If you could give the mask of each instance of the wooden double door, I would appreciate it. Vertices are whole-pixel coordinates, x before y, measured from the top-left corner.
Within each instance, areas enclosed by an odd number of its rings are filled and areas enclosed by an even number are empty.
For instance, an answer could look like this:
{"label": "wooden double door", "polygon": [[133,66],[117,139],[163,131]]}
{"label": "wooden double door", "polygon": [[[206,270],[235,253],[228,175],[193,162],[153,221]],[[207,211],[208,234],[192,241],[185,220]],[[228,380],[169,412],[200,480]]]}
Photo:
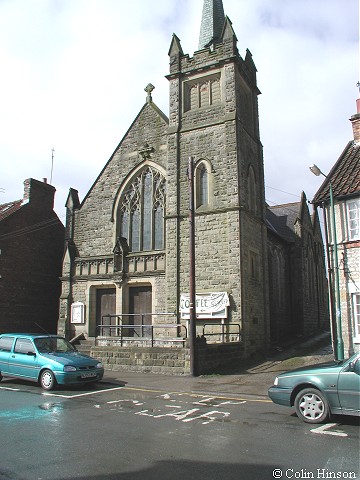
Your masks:
{"label": "wooden double door", "polygon": [[[151,329],[146,327],[152,324],[152,293],[152,288],[148,286],[143,286],[139,287],[129,287],[129,315],[122,314],[122,324],[134,325],[134,328],[130,328],[123,332],[123,336],[133,336],[146,337],[151,336]],[[109,288],[107,289],[98,289],[96,296],[96,313],[97,325],[104,325],[100,330],[100,335],[119,335],[118,329],[110,327],[118,325],[119,319],[116,310],[116,288]]]}

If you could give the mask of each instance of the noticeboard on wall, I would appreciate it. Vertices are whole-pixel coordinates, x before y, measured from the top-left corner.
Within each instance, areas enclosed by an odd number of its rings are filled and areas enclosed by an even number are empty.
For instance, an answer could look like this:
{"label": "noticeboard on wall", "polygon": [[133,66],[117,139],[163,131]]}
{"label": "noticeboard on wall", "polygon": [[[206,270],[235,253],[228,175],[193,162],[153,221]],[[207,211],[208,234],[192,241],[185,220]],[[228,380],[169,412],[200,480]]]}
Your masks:
{"label": "noticeboard on wall", "polygon": [[71,323],[74,324],[84,324],[85,322],[85,314],[84,316],[85,311],[85,307],[84,303],[80,302],[74,302],[71,306]]}

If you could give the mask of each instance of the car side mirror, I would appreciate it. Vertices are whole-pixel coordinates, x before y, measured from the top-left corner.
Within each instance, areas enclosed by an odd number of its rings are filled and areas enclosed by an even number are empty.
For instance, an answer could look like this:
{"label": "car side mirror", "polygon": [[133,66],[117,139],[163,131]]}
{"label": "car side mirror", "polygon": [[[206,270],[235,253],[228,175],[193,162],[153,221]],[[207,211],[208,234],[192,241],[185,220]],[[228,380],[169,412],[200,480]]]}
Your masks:
{"label": "car side mirror", "polygon": [[29,356],[33,356],[36,357],[36,353],[34,352],[29,351],[28,353],[27,351],[27,355]]}
{"label": "car side mirror", "polygon": [[348,367],[348,371],[353,372],[359,374],[360,372],[360,361],[358,360],[354,362],[350,362]]}

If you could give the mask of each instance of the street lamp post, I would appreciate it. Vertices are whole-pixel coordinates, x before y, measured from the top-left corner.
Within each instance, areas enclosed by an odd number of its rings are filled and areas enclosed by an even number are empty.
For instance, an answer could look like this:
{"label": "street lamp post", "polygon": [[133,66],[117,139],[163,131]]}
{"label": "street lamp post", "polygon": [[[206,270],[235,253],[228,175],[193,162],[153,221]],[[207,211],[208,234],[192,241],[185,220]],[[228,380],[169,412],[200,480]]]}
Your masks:
{"label": "street lamp post", "polygon": [[190,239],[189,252],[189,292],[190,308],[189,331],[190,355],[190,372],[192,376],[198,376],[197,354],[196,345],[196,297],[195,274],[195,210],[194,187],[194,157],[189,157],[188,169],[189,191],[189,224],[190,228],[189,235]]}
{"label": "street lamp post", "polygon": [[[333,267],[335,285],[336,323],[336,356],[337,360],[344,360],[344,345],[342,335],[342,322],[341,311],[340,290],[338,258],[337,235],[335,215],[334,201],[333,194],[333,190],[331,182],[329,181],[330,208],[331,214],[331,220],[333,231],[334,252]],[[319,167],[314,164],[309,167],[312,173],[318,176],[322,175],[326,178],[328,178],[319,168]]]}

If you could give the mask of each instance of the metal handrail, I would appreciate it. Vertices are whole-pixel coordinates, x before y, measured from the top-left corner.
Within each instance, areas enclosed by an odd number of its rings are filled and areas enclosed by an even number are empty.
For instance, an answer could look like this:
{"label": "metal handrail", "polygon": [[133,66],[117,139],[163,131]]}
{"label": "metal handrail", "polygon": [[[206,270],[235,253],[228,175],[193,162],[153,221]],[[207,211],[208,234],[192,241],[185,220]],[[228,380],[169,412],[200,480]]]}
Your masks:
{"label": "metal handrail", "polygon": [[[141,324],[137,325],[131,324],[128,325],[124,324],[117,325],[107,324],[100,324],[96,327],[99,332],[105,328],[109,328],[109,332],[115,329],[117,334],[111,340],[115,341],[120,338],[120,345],[123,345],[124,338],[123,331],[124,329],[131,330],[138,335],[136,338],[129,337],[125,337],[127,341],[147,341],[151,340],[151,345],[153,348],[155,341],[170,342],[184,342],[188,335],[187,328],[184,324],[169,324],[147,325]],[[183,328],[185,331],[185,337],[180,338],[176,339],[167,339],[163,337],[154,338],[154,328],[174,328],[179,329]],[[150,329],[151,333],[151,337],[144,337],[139,335],[135,330],[140,328],[142,329]],[[176,333],[179,335],[179,332]]]}
{"label": "metal handrail", "polygon": [[140,324],[135,326],[139,326],[143,328],[149,327],[153,324],[149,325],[144,323],[144,317],[149,316],[153,317],[154,316],[173,316],[177,318],[176,314],[172,312],[169,313],[165,312],[161,312],[157,313],[132,313],[114,314],[102,315],[102,324],[97,326],[96,325],[97,333],[101,327],[105,327],[109,328],[110,337],[113,329],[118,327],[122,325],[122,323],[118,323],[115,325],[112,324],[108,325],[103,324],[103,319],[110,319],[110,323],[112,318],[116,318],[122,322],[123,317],[140,317],[141,319]]}
{"label": "metal handrail", "polygon": [[[233,335],[238,334],[239,336],[239,341],[241,337],[241,325],[237,323],[222,323],[220,324],[208,323],[203,325],[203,337],[205,337],[205,329],[208,326],[212,326],[212,327],[216,326],[220,326],[221,328],[221,332],[213,333],[207,333],[206,335],[208,336],[212,336],[221,335],[222,337],[222,341],[224,344],[225,335]],[[225,333],[225,326],[227,329],[232,326],[237,327],[238,327],[238,331],[234,332],[228,331]]]}
{"label": "metal handrail", "polygon": [[[102,323],[96,326],[96,340],[98,336],[106,336],[108,341],[116,341],[120,340],[121,347],[125,338],[127,342],[144,341],[151,341],[151,347],[156,341],[167,342],[184,342],[188,337],[188,328],[184,323],[144,324],[144,317],[149,316],[168,316],[177,317],[176,313],[162,313],[141,313],[137,314],[131,313],[102,315],[102,320],[109,319],[109,323]],[[238,323],[223,323],[219,324],[211,323],[207,323],[202,325],[202,333],[203,337],[221,336],[223,344],[225,341],[225,336],[234,335],[238,335],[241,341],[241,325]],[[154,331],[157,328],[176,328],[178,338],[167,339],[166,337],[154,337]],[[137,324],[124,324],[122,323],[112,324],[110,319],[116,318],[118,322],[122,322],[124,317],[141,317],[141,323]],[[206,327],[216,327],[221,327],[221,331],[216,333],[206,333]],[[124,329],[131,331],[133,336],[124,336]],[[145,329],[151,332],[151,336],[144,336]],[[184,329],[185,336],[181,338],[181,329]],[[104,334],[104,329],[108,329],[108,335]],[[232,327],[236,328],[236,331],[231,331]],[[225,333],[225,327],[227,330]],[[95,339],[95,344],[97,343]]]}

